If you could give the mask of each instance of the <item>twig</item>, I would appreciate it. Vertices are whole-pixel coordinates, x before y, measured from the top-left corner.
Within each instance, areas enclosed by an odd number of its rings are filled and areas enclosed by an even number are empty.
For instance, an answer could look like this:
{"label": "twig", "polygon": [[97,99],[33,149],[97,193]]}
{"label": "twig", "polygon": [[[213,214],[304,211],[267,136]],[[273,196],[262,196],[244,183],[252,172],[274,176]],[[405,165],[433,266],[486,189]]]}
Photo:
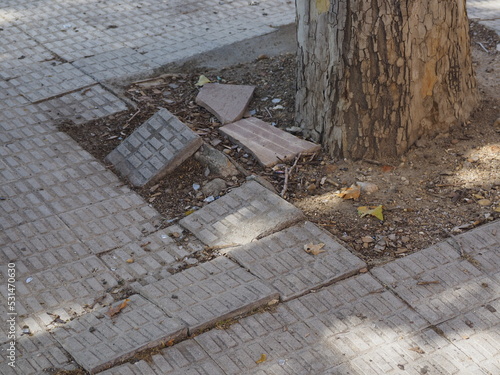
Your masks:
{"label": "twig", "polygon": [[135,118],[141,111],[139,108],[136,113],[129,119],[128,119],[123,127],[123,129],[126,129],[129,125],[133,118]]}
{"label": "twig", "polygon": [[489,52],[484,46],[481,42],[477,42],[477,44],[479,44],[486,53],[490,53]]}
{"label": "twig", "polygon": [[285,178],[283,188],[280,195],[282,196],[280,197],[284,197],[288,187],[288,180],[293,170],[301,156],[301,154],[299,154],[296,158],[294,164],[289,168],[285,168]]}
{"label": "twig", "polygon": [[269,115],[270,118],[272,118],[272,115],[267,107],[265,107],[266,110]]}

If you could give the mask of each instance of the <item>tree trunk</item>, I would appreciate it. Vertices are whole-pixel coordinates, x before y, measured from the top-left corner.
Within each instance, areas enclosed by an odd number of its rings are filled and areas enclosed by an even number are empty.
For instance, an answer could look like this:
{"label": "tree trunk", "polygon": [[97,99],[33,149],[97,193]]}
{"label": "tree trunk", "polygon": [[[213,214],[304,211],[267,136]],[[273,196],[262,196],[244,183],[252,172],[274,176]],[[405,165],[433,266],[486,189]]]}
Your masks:
{"label": "tree trunk", "polygon": [[296,105],[296,121],[312,139],[323,144],[332,156],[353,159],[379,159],[401,155],[419,138],[445,132],[455,123],[464,121],[470,114],[477,101],[476,84],[471,62],[468,20],[464,0],[296,0],[298,29],[298,75]]}

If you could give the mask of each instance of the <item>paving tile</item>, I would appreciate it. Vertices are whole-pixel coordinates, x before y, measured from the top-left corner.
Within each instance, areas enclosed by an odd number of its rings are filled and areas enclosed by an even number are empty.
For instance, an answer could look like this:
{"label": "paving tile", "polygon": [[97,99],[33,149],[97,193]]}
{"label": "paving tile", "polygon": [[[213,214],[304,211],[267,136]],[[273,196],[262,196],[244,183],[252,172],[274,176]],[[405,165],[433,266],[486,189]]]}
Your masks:
{"label": "paving tile", "polygon": [[96,254],[115,249],[128,244],[143,240],[144,237],[156,231],[156,227],[160,225],[159,214],[152,208],[143,201],[141,197],[134,193],[128,193],[118,197],[94,203],[82,208],[59,215],[62,220],[91,251]]}
{"label": "paving tile", "polygon": [[103,375],[129,375],[133,374],[140,375],[144,374],[159,375],[224,375],[224,372],[211,360],[203,349],[193,340],[186,340],[172,347],[163,349],[158,353],[145,360],[141,360],[134,363],[129,363],[115,367],[101,373]]}
{"label": "paving tile", "polygon": [[[351,370],[344,374],[403,374],[485,374],[471,356],[461,351],[447,340],[431,329],[427,329],[411,337],[388,344],[360,356],[352,360],[345,366]],[[332,370],[326,374],[339,373]]]}
{"label": "paving tile", "polygon": [[64,120],[68,120],[76,124],[82,124],[89,121],[108,116],[124,111],[128,109],[126,103],[110,92],[106,90],[100,85],[96,85],[64,95],[63,96],[48,100],[38,104],[38,107],[51,118],[59,121]]}
{"label": "paving tile", "polygon": [[[195,340],[223,370],[225,374],[324,374],[326,370],[356,358],[369,350],[373,350],[383,345],[390,344],[426,327],[427,323],[411,309],[369,275],[365,274],[336,283],[319,291],[279,305],[275,311],[256,314],[242,319],[225,330],[211,330],[195,337]],[[263,353],[268,357],[265,362],[257,363]]]}
{"label": "paving tile", "polygon": [[241,119],[246,111],[251,100],[256,86],[208,83],[207,82],[201,89],[196,98],[196,103],[205,108],[217,117],[222,124],[226,124],[234,122]]}
{"label": "paving tile", "polygon": [[143,286],[140,282],[132,284],[133,288],[150,300],[154,301],[170,316],[180,319],[185,322],[191,334],[215,325],[216,323],[253,310],[277,299],[278,293],[268,285],[225,257],[219,257],[193,268],[189,268],[157,282]]}
{"label": "paving tile", "polygon": [[195,152],[202,145],[202,139],[188,127],[181,122],[167,110],[162,109],[153,116],[137,129],[114,150],[106,157],[107,161],[114,165],[118,172],[127,179],[135,186],[142,186],[156,182],[172,171]]}
{"label": "paving tile", "polygon": [[301,211],[286,201],[254,181],[250,181],[183,219],[178,223],[189,230],[204,243],[210,246],[215,246],[237,244],[246,244],[257,238],[282,229],[300,220],[304,217]]}
{"label": "paving tile", "polygon": [[485,305],[477,307],[466,313],[456,317],[441,324],[437,327],[446,338],[451,341],[453,345],[459,349],[470,358],[488,374],[495,374],[500,373],[500,298]]}
{"label": "paving tile", "polygon": [[[119,249],[114,250],[104,254],[101,257],[102,261],[116,274],[122,279],[130,282],[140,279],[142,283],[151,283],[169,276],[174,273],[183,265],[187,264],[185,261],[194,253],[204,249],[204,245],[193,236],[182,235],[179,239],[174,240],[168,235],[173,232],[181,233],[182,229],[176,225],[154,233],[142,239],[142,241],[128,244]],[[129,262],[133,259],[133,263]]]}
{"label": "paving tile", "polygon": [[[141,350],[154,347],[171,340],[181,338],[186,335],[186,329],[178,320],[167,317],[157,306],[138,295],[133,295],[128,298],[128,304],[117,314],[111,317],[107,314],[109,307],[82,316],[70,322],[54,331],[54,336],[64,349],[68,351],[82,367],[91,373],[96,373],[128,359]],[[113,309],[124,301],[120,301],[112,305]]]}
{"label": "paving tile", "polygon": [[[294,298],[311,290],[350,276],[356,273],[362,268],[366,267],[366,264],[333,239],[328,233],[309,222],[306,222],[289,228],[262,239],[227,251],[228,255],[259,278],[265,280],[280,292],[280,298],[285,301]],[[304,251],[304,245],[324,243],[323,253],[316,255],[309,254]]]}
{"label": "paving tile", "polygon": [[[59,316],[61,320],[66,321],[87,312],[87,306],[92,306],[96,298],[105,294],[108,289],[118,285],[118,280],[96,256],[90,256],[73,262],[54,266],[48,270],[31,274],[27,277],[20,274],[17,276],[16,289],[16,312],[23,317],[25,323],[29,326],[32,333],[38,333],[53,325],[54,316]],[[0,293],[6,298],[7,291],[2,289]],[[28,320],[33,324],[27,324]]]}
{"label": "paving tile", "polygon": [[9,361],[7,357],[7,353],[10,347],[10,343],[4,343],[0,345],[0,374],[5,375],[11,374],[28,375],[36,375],[53,373],[56,369],[60,371],[65,370],[69,371],[78,369],[78,365],[64,349],[62,349],[55,339],[48,333],[45,333],[32,336],[22,336],[16,338],[16,353],[15,368],[8,365]]}
{"label": "paving tile", "polygon": [[469,261],[461,258],[458,252],[447,242],[443,242],[406,257],[372,269],[371,273],[403,299],[432,324],[438,324],[457,315],[468,311],[475,306],[479,306],[498,298],[500,291],[500,281],[490,276],[476,267]]}
{"label": "paving tile", "polygon": [[23,96],[32,102],[36,102],[47,99],[84,87],[95,85],[96,81],[69,63],[61,63],[57,62],[53,64],[49,62],[44,62],[32,67],[21,68],[16,71],[17,77],[10,79],[9,83],[15,86]]}
{"label": "paving tile", "polygon": [[267,167],[270,167],[280,162],[291,160],[299,154],[311,154],[320,150],[321,146],[299,138],[289,133],[275,127],[256,118],[250,117],[224,126],[218,129],[222,134],[227,136],[234,142],[239,144],[253,154],[260,164]]}

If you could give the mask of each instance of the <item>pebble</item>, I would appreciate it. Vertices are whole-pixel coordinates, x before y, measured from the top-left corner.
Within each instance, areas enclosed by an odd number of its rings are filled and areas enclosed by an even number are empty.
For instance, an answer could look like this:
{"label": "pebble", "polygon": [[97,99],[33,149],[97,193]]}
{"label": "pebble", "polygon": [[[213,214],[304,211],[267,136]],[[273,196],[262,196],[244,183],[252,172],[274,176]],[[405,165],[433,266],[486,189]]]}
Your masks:
{"label": "pebble", "polygon": [[481,199],[480,201],[479,199],[477,203],[482,206],[488,206],[492,204],[492,202],[488,199]]}
{"label": "pebble", "polygon": [[372,237],[368,236],[365,236],[361,238],[362,242],[365,243],[370,243],[374,242],[374,239]]}
{"label": "pebble", "polygon": [[368,182],[357,182],[356,184],[360,187],[362,192],[369,194],[370,194],[379,190],[379,188],[376,184]]}

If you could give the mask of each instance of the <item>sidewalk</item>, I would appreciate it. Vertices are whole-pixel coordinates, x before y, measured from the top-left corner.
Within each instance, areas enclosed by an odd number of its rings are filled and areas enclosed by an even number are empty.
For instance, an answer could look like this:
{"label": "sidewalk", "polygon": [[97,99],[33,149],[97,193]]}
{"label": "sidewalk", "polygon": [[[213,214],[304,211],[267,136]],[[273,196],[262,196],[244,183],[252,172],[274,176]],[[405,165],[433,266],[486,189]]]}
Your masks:
{"label": "sidewalk", "polygon": [[[311,223],[307,223],[299,210],[252,181],[170,227],[162,229],[163,217],[56,126],[59,121],[70,120],[77,124],[126,110],[128,105],[111,88],[113,82],[147,76],[166,64],[273,31],[294,21],[294,2],[284,0],[240,1],[97,1],[3,0],[0,15],[0,277],[0,314],[6,323],[0,325],[0,374],[50,374],[79,368],[104,374],[446,374],[500,374],[499,302],[500,298],[500,222],[495,222],[365,273],[365,264],[337,241]],[[237,247],[221,247],[221,256],[198,265],[196,253],[213,245],[230,245],[229,235],[245,228]],[[312,242],[325,242],[325,252],[316,256],[303,252],[304,245]],[[15,368],[9,366],[11,347],[11,326],[16,330]],[[141,351],[158,347],[147,358],[126,362]],[[484,4],[488,1],[468,1],[470,17]],[[15,306],[9,304],[9,292],[15,296]],[[15,290],[7,287],[15,277]],[[250,316],[233,321],[241,313]]]}

